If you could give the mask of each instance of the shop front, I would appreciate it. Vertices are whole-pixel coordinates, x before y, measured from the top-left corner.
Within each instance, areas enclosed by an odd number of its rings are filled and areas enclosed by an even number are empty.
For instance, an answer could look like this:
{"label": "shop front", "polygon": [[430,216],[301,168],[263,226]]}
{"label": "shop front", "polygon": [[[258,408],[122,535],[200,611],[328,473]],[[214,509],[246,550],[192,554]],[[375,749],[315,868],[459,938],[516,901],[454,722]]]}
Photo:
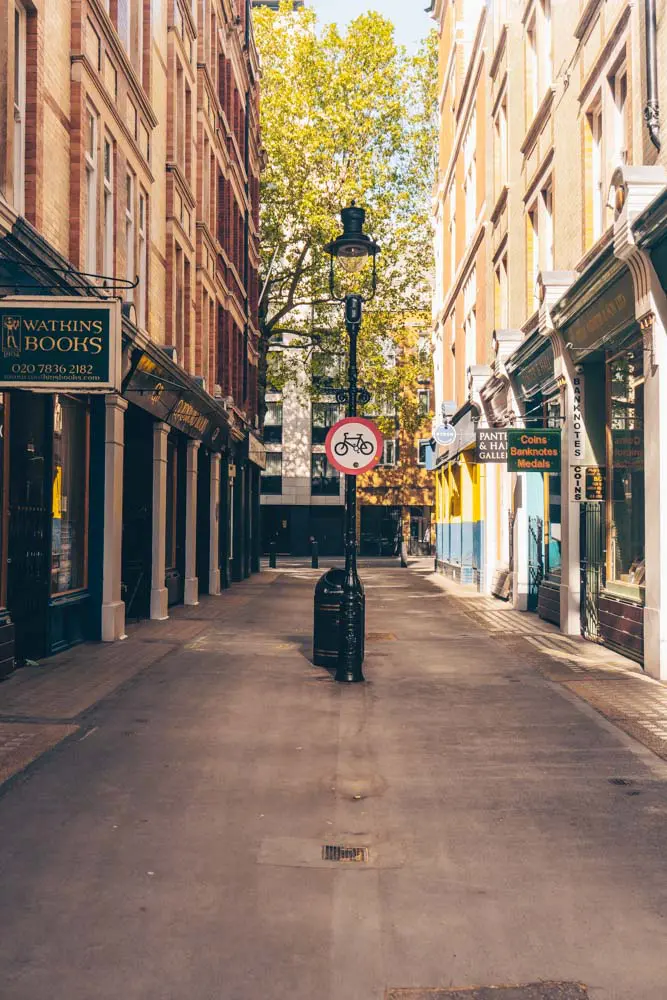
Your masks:
{"label": "shop front", "polygon": [[224,410],[173,362],[168,353],[146,339],[128,324],[125,332],[123,397],[126,402],[123,495],[122,591],[128,618],[167,618],[169,608],[180,603],[196,604],[200,593],[220,593],[219,529],[227,510],[220,484],[221,454],[226,456],[229,450],[228,418]]}
{"label": "shop front", "polygon": [[[571,449],[566,501],[579,510],[579,552],[570,554],[571,560],[578,556],[580,568],[580,633],[642,662],[644,649],[645,566],[645,500],[644,409],[645,355],[642,334],[636,321],[633,281],[629,270],[609,253],[602,255],[571,287],[552,313],[576,371],[572,422],[581,421],[581,458],[574,460]],[[569,428],[570,439],[577,441],[576,426]]]}
{"label": "shop front", "polygon": [[120,309],[118,304],[63,297],[13,297],[0,299],[0,405],[1,457],[0,598],[2,602],[2,673],[8,672],[15,664],[34,661],[88,638],[99,638],[103,547],[100,500],[104,487],[104,422],[105,396],[113,393],[120,383]]}
{"label": "shop front", "polygon": [[[515,471],[511,491],[510,519],[513,535],[512,541],[514,604],[522,610],[536,611],[541,618],[560,624],[561,536],[561,477],[559,471],[535,471]],[[554,375],[554,349],[550,339],[535,332],[504,362],[519,411],[518,423],[535,436],[541,431],[560,430],[561,424],[560,389]]]}
{"label": "shop front", "polygon": [[483,467],[478,464],[475,457],[476,431],[481,413],[474,403],[467,402],[450,420],[456,431],[456,442],[447,446],[437,445],[435,459],[436,491],[436,570],[460,583],[472,585],[479,589],[482,583],[484,568],[484,495],[485,477]]}

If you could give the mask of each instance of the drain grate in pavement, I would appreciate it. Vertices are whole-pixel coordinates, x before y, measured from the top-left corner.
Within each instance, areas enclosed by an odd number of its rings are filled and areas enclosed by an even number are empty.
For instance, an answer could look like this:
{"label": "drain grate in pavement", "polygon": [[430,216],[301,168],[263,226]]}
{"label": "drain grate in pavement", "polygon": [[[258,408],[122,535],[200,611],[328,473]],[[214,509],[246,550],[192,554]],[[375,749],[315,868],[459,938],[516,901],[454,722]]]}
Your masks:
{"label": "drain grate in pavement", "polygon": [[525,985],[461,988],[453,989],[389,989],[386,994],[386,1000],[587,1000],[589,993],[584,985],[572,983],[539,982]]}
{"label": "drain grate in pavement", "polygon": [[348,847],[337,845],[324,845],[322,849],[322,859],[327,861],[346,862],[366,862],[368,859],[368,848],[362,847]]}

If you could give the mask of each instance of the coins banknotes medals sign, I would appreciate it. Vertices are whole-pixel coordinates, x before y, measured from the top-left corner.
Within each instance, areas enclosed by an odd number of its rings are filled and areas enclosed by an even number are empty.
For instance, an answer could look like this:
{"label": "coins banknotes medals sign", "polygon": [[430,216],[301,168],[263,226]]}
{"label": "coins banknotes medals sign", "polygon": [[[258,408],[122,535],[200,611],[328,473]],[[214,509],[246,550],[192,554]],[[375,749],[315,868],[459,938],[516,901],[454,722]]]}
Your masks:
{"label": "coins banknotes medals sign", "polygon": [[383,438],[376,425],[366,418],[358,417],[345,417],[330,428],[325,441],[325,448],[328,462],[341,472],[350,475],[357,475],[369,470],[380,460],[383,448]]}
{"label": "coins banknotes medals sign", "polygon": [[507,470],[513,472],[526,472],[559,473],[561,466],[561,429],[508,429],[508,447]]}

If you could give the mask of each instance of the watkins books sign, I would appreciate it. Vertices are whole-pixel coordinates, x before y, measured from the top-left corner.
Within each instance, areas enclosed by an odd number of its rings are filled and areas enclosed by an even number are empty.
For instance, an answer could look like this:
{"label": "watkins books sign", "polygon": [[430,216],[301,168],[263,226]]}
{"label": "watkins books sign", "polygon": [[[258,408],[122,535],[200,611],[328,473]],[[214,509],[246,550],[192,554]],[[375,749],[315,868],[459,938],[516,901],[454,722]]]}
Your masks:
{"label": "watkins books sign", "polygon": [[94,392],[112,392],[120,389],[120,361],[121,315],[119,302],[95,300],[76,297],[38,297],[7,298],[0,300],[0,388],[43,389]]}

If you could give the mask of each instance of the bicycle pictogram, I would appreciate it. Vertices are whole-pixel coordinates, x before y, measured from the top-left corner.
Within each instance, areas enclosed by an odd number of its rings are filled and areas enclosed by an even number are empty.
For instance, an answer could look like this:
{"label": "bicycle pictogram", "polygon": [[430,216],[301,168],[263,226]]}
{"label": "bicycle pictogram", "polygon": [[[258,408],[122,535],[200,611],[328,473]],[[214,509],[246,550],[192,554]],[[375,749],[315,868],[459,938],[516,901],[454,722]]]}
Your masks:
{"label": "bicycle pictogram", "polygon": [[375,443],[367,438],[360,432],[354,435],[350,435],[345,431],[343,439],[336,442],[333,448],[334,454],[339,457],[343,457],[347,455],[350,450],[354,453],[369,456],[375,452]]}

